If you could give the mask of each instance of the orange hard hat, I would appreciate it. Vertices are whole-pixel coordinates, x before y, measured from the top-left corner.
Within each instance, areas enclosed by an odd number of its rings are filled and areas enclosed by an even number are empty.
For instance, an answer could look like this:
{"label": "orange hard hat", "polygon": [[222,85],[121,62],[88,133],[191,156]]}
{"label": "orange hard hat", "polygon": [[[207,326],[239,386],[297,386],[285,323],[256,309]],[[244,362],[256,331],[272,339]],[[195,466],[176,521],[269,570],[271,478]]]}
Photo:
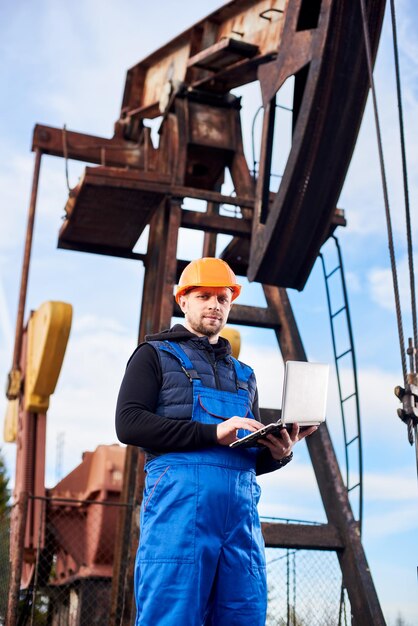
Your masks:
{"label": "orange hard hat", "polygon": [[182,273],[177,287],[175,296],[178,304],[179,297],[194,287],[227,287],[231,289],[232,293],[232,300],[234,300],[240,295],[241,287],[236,281],[236,277],[234,273],[226,262],[219,258],[209,257],[205,257],[191,262],[185,268]]}

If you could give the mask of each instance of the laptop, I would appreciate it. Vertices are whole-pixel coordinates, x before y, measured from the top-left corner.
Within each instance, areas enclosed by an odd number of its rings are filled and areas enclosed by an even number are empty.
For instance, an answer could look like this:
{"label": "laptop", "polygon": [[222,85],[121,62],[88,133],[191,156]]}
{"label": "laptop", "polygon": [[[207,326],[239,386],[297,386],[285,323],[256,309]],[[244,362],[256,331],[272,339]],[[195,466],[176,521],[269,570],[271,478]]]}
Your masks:
{"label": "laptop", "polygon": [[297,422],[302,430],[314,425],[318,425],[325,421],[328,389],[329,369],[329,364],[295,361],[287,361],[285,365],[281,417],[278,421],[267,425],[260,429],[245,436],[230,444],[230,448],[241,447],[250,447],[259,446],[258,440],[269,434],[278,435],[283,428],[291,429],[292,423]]}

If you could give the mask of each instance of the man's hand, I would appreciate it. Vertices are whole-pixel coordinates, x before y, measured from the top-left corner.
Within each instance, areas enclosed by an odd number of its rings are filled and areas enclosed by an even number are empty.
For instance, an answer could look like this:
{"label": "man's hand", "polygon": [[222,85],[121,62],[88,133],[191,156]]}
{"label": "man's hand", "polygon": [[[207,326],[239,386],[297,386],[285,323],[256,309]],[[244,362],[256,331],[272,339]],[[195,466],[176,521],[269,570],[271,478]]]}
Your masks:
{"label": "man's hand", "polygon": [[243,429],[254,432],[261,428],[264,425],[254,419],[237,417],[233,417],[221,423],[217,427],[217,434],[218,444],[226,446],[238,439],[237,434],[238,430]]}
{"label": "man's hand", "polygon": [[293,447],[297,442],[308,436],[317,430],[318,426],[313,426],[301,431],[298,424],[295,422],[292,426],[292,431],[289,433],[284,427],[280,432],[280,436],[267,435],[267,438],[259,439],[259,443],[263,445],[269,449],[273,458],[276,460],[280,460],[290,455]]}

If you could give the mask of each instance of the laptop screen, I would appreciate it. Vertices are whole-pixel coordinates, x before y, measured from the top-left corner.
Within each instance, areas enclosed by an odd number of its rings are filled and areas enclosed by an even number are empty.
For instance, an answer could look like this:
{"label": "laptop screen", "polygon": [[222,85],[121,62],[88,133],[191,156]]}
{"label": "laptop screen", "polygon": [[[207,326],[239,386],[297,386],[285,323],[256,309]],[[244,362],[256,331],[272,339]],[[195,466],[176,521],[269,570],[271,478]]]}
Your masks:
{"label": "laptop screen", "polygon": [[290,423],[297,422],[302,426],[315,425],[324,421],[326,413],[327,397],[329,373],[329,364],[307,362],[287,361],[285,368],[285,375],[283,391],[282,408],[282,419],[284,423]]}

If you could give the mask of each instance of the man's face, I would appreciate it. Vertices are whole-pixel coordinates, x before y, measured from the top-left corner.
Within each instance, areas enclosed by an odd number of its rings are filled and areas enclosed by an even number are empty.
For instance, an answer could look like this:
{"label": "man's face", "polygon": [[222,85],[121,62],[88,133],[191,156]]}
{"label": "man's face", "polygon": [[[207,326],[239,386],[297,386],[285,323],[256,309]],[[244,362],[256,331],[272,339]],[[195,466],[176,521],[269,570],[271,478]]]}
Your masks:
{"label": "man's face", "polygon": [[185,324],[187,329],[200,336],[208,336],[212,341],[217,341],[220,332],[227,322],[228,315],[231,308],[232,297],[232,293],[230,289],[225,287],[196,287],[185,295],[180,296],[179,301],[180,307],[185,315]]}

